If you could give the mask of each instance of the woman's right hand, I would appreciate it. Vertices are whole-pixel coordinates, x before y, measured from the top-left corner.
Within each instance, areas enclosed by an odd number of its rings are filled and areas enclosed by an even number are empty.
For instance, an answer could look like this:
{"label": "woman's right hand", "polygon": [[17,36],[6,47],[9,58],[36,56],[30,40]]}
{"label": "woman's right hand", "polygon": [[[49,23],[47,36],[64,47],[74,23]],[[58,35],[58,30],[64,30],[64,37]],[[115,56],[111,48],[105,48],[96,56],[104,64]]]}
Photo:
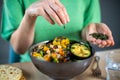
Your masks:
{"label": "woman's right hand", "polygon": [[69,17],[65,8],[61,3],[59,0],[41,0],[39,1],[38,1],[34,3],[26,10],[25,15],[30,16],[28,17],[33,17],[42,16],[49,22],[52,24],[55,24],[56,23],[61,26],[64,24],[68,23],[69,21]]}

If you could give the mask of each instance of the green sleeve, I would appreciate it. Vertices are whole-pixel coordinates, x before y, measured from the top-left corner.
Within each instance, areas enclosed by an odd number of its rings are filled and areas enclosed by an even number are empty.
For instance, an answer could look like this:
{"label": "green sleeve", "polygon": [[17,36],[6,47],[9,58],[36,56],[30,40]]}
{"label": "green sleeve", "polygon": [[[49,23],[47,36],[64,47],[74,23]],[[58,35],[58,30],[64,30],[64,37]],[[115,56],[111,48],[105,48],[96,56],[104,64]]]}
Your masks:
{"label": "green sleeve", "polygon": [[84,26],[86,26],[90,23],[99,23],[101,21],[101,17],[100,8],[99,0],[90,0],[88,7],[86,9],[84,16]]}
{"label": "green sleeve", "polygon": [[20,2],[19,1],[21,0],[3,0],[2,14],[1,25],[2,29],[1,27],[1,35],[3,39],[4,37],[4,39],[9,41],[12,34],[17,28],[19,25],[23,16],[23,10]]}

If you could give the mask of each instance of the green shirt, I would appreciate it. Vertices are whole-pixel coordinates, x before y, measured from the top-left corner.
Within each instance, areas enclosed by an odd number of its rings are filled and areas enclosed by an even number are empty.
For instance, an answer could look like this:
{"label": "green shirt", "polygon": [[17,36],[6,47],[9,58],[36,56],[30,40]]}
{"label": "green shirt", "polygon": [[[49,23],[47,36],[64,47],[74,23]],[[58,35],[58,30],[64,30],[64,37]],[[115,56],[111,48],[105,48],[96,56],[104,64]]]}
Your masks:
{"label": "green shirt", "polygon": [[[93,23],[100,22],[100,11],[99,0],[59,0],[62,2],[66,9],[68,13],[70,18],[70,22],[66,24],[66,28],[64,29],[62,25],[62,27],[56,24],[54,25],[52,25],[41,16],[38,17],[36,21],[35,28],[35,36],[33,44],[37,43],[42,41],[49,40],[53,39],[58,36],[65,36],[69,38],[69,39],[80,40],[81,38],[81,31],[84,27],[90,23]],[[12,34],[18,27],[24,15],[26,9],[33,3],[37,1],[38,0],[4,0],[3,10],[2,15],[2,27],[1,34],[3,38],[9,41]],[[23,62],[30,61],[30,58],[27,52],[26,54],[22,55],[21,56],[21,61]]]}

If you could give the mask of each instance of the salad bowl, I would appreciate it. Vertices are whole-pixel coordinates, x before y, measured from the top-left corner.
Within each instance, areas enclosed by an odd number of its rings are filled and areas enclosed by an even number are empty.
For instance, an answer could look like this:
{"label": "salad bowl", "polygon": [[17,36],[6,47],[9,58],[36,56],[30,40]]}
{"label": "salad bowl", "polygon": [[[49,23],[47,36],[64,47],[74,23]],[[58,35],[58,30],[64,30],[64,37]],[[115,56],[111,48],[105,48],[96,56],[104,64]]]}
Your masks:
{"label": "salad bowl", "polygon": [[48,76],[54,80],[67,80],[71,79],[76,76],[82,74],[90,65],[92,61],[93,57],[95,53],[94,49],[89,45],[90,47],[91,52],[91,56],[90,56],[87,58],[80,60],[71,61],[58,63],[50,62],[37,58],[32,55],[33,54],[32,51],[36,46],[44,45],[45,44],[51,41],[44,41],[39,43],[38,43],[32,46],[29,50],[30,55],[32,62],[37,69],[44,74]]}

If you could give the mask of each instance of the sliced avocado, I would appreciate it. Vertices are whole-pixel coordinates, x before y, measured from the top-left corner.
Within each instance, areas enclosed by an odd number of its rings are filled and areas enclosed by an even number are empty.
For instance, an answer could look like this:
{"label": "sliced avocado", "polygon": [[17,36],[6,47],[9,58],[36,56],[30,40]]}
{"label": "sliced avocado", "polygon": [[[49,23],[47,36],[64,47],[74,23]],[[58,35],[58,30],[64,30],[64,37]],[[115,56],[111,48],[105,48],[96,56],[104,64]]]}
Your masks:
{"label": "sliced avocado", "polygon": [[91,52],[89,48],[84,45],[77,43],[75,43],[71,45],[71,53],[75,56],[79,58],[79,57],[82,58],[86,58],[90,56],[91,54]]}

